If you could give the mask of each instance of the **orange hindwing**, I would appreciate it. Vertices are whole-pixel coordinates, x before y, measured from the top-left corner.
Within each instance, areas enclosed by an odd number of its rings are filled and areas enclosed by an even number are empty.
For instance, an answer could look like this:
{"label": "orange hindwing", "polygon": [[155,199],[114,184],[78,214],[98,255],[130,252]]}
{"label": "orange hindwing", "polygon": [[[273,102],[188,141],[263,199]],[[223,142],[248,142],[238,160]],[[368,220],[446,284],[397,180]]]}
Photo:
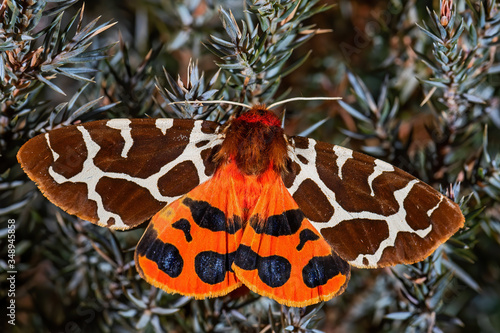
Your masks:
{"label": "orange hindwing", "polygon": [[261,195],[252,212],[242,237],[233,266],[237,277],[248,287],[255,292],[273,299],[282,304],[290,306],[300,307],[328,300],[344,291],[350,276],[350,266],[335,253],[324,239],[305,217],[285,187],[280,177],[276,175],[274,179],[265,183]]}
{"label": "orange hindwing", "polygon": [[242,226],[242,211],[229,185],[220,181],[219,177],[215,177],[200,185],[187,194],[166,207],[155,215],[137,247],[135,255],[136,265],[141,276],[150,283],[164,290],[198,298],[211,297],[224,295],[241,285],[232,270],[232,263],[243,233]]}
{"label": "orange hindwing", "polygon": [[234,164],[228,164],[217,171],[213,178],[171,204],[154,216],[136,250],[136,265],[142,277],[152,284],[165,290],[199,298],[224,295],[244,283],[253,291],[291,306],[304,306],[329,299],[343,292],[350,275],[350,266],[336,254],[306,218],[286,189],[278,173],[271,169],[259,176],[242,175]]}

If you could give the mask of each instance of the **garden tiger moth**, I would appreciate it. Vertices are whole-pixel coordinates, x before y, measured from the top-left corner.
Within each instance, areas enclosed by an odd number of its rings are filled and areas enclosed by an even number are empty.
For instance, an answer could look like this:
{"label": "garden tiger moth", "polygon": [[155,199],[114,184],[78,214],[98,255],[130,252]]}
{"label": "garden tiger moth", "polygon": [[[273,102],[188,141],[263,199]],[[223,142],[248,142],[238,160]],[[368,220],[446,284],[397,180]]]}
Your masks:
{"label": "garden tiger moth", "polygon": [[50,201],[70,213],[97,224],[114,229],[129,229],[152,217],[151,222],[136,249],[135,262],[140,275],[148,282],[167,291],[201,298],[225,295],[243,283],[253,291],[289,306],[304,306],[327,300],[343,292],[350,277],[350,267],[374,268],[421,261],[464,225],[464,218],[457,204],[416,178],[385,162],[342,147],[305,138],[285,135],[278,118],[264,106],[256,106],[222,125],[211,121],[182,119],[123,119],[103,120],[56,129],[33,138],[19,150],[18,159],[24,170]]}

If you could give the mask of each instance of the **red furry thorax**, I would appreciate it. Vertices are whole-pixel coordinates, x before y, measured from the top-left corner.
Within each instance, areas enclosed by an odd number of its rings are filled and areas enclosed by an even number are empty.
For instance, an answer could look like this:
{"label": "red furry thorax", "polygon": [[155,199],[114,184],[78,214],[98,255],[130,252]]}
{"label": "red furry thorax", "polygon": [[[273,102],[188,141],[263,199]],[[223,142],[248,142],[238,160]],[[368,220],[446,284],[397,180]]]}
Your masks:
{"label": "red furry thorax", "polygon": [[257,105],[250,110],[244,113],[236,119],[249,123],[260,123],[269,126],[276,126],[280,127],[281,123],[277,116],[266,108],[264,105]]}
{"label": "red furry thorax", "polygon": [[280,121],[277,116],[263,106],[257,106],[236,118],[229,121],[224,129],[224,140],[220,149],[215,156],[215,160],[222,164],[234,162],[240,172],[246,175],[261,175],[271,168],[280,173],[285,172],[287,160],[287,144],[283,130],[280,125]]}

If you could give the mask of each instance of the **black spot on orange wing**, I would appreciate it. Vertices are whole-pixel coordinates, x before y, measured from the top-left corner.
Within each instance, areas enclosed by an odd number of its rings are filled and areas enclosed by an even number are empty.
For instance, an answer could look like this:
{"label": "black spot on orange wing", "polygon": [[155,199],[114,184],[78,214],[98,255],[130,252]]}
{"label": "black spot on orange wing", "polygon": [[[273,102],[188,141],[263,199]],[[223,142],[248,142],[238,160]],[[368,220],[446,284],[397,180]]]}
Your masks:
{"label": "black spot on orange wing", "polygon": [[144,236],[145,241],[142,241],[137,248],[137,254],[143,256],[157,264],[159,269],[170,277],[175,278],[181,274],[184,264],[184,262],[177,248],[173,244],[165,243],[158,239],[158,234],[154,228],[148,228]]}
{"label": "black spot on orange wing", "polygon": [[199,278],[204,282],[212,285],[223,282],[225,280],[227,272],[233,272],[231,267],[235,256],[235,252],[225,254],[212,251],[204,251],[195,256],[195,270]]}
{"label": "black spot on orange wing", "polygon": [[237,254],[235,261],[235,265],[245,270],[254,270],[258,268],[260,257],[257,253],[252,250],[251,247],[244,245],[240,245],[238,249]]}
{"label": "black spot on orange wing", "polygon": [[194,200],[189,197],[187,197],[183,200],[183,204],[187,206],[190,210],[195,223],[200,227],[208,229],[212,231],[224,231],[226,228],[226,217],[224,213],[219,209],[210,205],[208,202],[202,201],[198,201]]}
{"label": "black spot on orange wing", "polygon": [[172,277],[177,277],[181,274],[183,266],[183,260],[180,255],[179,251],[174,245],[170,244],[165,244],[158,240],[156,240],[151,246],[149,251],[145,254],[146,258],[156,262],[160,270]]}
{"label": "black spot on orange wing", "polygon": [[314,241],[319,239],[320,238],[317,234],[312,231],[308,229],[303,229],[305,230],[302,230],[299,237],[300,239],[300,243],[296,246],[297,251],[301,251],[307,241]]}
{"label": "black spot on orange wing", "polygon": [[280,256],[274,255],[262,257],[251,249],[249,246],[244,245],[240,245],[236,254],[236,258],[234,262],[236,266],[244,270],[250,271],[257,270],[257,273],[261,281],[271,288],[281,287],[289,280],[291,272],[291,263],[285,258]]}
{"label": "black spot on orange wing", "polygon": [[266,221],[259,221],[258,215],[254,215],[249,224],[254,228],[255,232],[259,234],[263,233],[267,235],[274,236],[278,236],[291,235],[296,233],[299,229],[304,218],[304,214],[298,209],[294,209],[283,212],[283,214],[275,215],[268,217]]}
{"label": "black spot on orange wing", "polygon": [[291,264],[286,258],[279,256],[274,255],[272,256],[262,258],[258,268],[258,274],[261,280],[267,285],[273,288],[280,287],[284,285],[290,279],[291,269]]}
{"label": "black spot on orange wing", "polygon": [[242,218],[236,215],[234,215],[228,219],[228,223],[227,230],[226,230],[228,233],[233,234],[242,229],[243,223],[243,222]]}
{"label": "black spot on orange wing", "polygon": [[190,233],[191,227],[191,226],[188,220],[184,218],[181,219],[174,223],[172,225],[173,228],[178,229],[184,232],[187,243],[192,241],[192,237]]}
{"label": "black spot on orange wing", "polygon": [[214,232],[219,231],[225,231],[231,234],[235,234],[242,227],[241,223],[241,219],[235,217],[233,220],[234,223],[229,224],[224,213],[219,209],[210,205],[208,202],[194,200],[188,197],[183,200],[183,204],[187,206],[191,211],[192,216],[195,223],[202,228],[205,228],[209,230]]}
{"label": "black spot on orange wing", "polygon": [[313,257],[305,267],[303,268],[302,273],[304,283],[310,288],[322,286],[326,284],[331,279],[340,274],[341,275],[348,276],[350,268],[349,264],[333,253],[332,255],[321,257]]}

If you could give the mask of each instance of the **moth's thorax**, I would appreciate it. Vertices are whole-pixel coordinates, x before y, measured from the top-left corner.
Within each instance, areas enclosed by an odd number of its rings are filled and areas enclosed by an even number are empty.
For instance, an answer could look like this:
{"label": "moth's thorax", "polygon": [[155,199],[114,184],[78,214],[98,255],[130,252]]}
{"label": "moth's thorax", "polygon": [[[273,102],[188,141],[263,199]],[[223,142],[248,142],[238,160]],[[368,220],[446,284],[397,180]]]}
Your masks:
{"label": "moth's thorax", "polygon": [[287,143],[279,118],[263,106],[256,106],[249,111],[234,119],[229,122],[224,130],[224,140],[220,150],[217,154],[216,158],[223,163],[234,162],[240,171],[247,175],[261,175],[267,170],[271,168],[281,173],[285,171],[288,157],[287,154]]}

